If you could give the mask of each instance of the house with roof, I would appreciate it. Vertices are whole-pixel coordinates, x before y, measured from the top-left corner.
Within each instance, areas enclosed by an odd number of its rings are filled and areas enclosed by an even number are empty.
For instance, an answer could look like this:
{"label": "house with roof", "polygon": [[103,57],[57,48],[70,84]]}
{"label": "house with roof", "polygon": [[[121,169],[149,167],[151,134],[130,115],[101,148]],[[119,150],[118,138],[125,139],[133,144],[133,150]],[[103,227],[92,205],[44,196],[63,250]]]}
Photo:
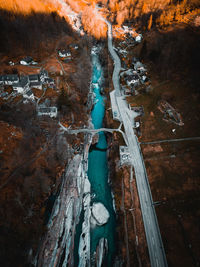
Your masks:
{"label": "house with roof", "polygon": [[42,82],[40,81],[36,82],[31,82],[30,85],[31,88],[34,88],[42,90]]}
{"label": "house with roof", "polygon": [[3,76],[5,75],[0,75],[0,85],[3,85],[4,84],[4,80]]}
{"label": "house with roof", "polygon": [[126,77],[126,82],[128,86],[134,86],[134,87],[139,85],[140,84],[140,80],[138,75],[133,74]]}
{"label": "house with roof", "polygon": [[38,107],[38,116],[50,116],[52,119],[53,117],[56,118],[57,116],[57,107]]}
{"label": "house with roof", "polygon": [[138,61],[134,64],[134,68],[138,73],[142,74],[146,72],[147,72],[147,70],[143,64],[139,61]]}
{"label": "house with roof", "polygon": [[36,88],[42,90],[42,81],[40,80],[40,76],[37,74],[30,74],[32,75],[28,75],[28,78],[30,83],[30,87],[32,88]]}
{"label": "house with roof", "polygon": [[37,74],[30,74],[32,75],[28,75],[28,76],[30,83],[33,82],[39,82],[40,80],[39,75]]}
{"label": "house with roof", "polygon": [[2,81],[4,85],[10,85],[17,84],[19,81],[19,76],[15,74],[8,74],[6,75],[2,75]]}
{"label": "house with roof", "polygon": [[143,36],[142,38],[142,34],[138,34],[135,38],[135,40],[137,43],[141,43]]}
{"label": "house with roof", "polygon": [[17,84],[13,84],[13,90],[15,90],[19,93],[22,93],[28,90],[29,88],[30,83],[28,77],[29,76],[21,76],[19,82]]}
{"label": "house with roof", "polygon": [[20,64],[23,65],[28,65],[32,64],[33,60],[33,58],[29,56],[26,57],[21,60],[20,59]]}
{"label": "house with roof", "polygon": [[43,83],[45,80],[45,79],[49,78],[48,71],[47,71],[43,69],[42,69],[39,74],[39,78]]}
{"label": "house with roof", "polygon": [[70,57],[71,57],[71,52],[68,50],[60,50],[59,49],[58,54],[61,58]]}
{"label": "house with roof", "polygon": [[55,86],[55,82],[54,79],[50,78],[45,78],[44,83],[45,84],[46,84],[51,88],[53,88]]}
{"label": "house with roof", "polygon": [[79,47],[77,44],[71,44],[68,46],[72,49],[73,49],[77,50]]}
{"label": "house with roof", "polygon": [[34,100],[34,95],[31,89],[29,90],[23,95],[25,99],[26,98],[32,100]]}

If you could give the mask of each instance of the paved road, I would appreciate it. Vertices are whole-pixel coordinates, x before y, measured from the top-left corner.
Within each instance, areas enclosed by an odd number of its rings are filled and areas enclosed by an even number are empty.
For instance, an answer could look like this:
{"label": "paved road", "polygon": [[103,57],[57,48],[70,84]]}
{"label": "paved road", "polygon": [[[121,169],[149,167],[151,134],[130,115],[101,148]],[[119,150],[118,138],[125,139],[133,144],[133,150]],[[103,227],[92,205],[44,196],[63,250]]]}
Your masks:
{"label": "paved road", "polygon": [[120,59],[114,49],[112,43],[112,26],[109,22],[105,21],[107,23],[108,27],[108,48],[111,55],[113,59],[115,65],[114,68],[112,79],[115,90],[115,92],[116,96],[121,96],[120,84],[119,79],[119,75],[121,68],[121,63]]}
{"label": "paved road", "polygon": [[170,139],[162,140],[154,141],[144,142],[140,142],[140,144],[152,144],[165,143],[174,142],[189,141],[200,140],[200,137],[188,137],[190,138],[186,138]]}
{"label": "paved road", "polygon": [[113,83],[115,90],[116,94],[115,95],[118,108],[124,126],[125,132],[127,139],[129,150],[131,157],[131,164],[133,165],[135,173],[138,191],[143,219],[149,253],[151,265],[153,267],[163,267],[167,266],[167,262],[158,224],[156,215],[154,207],[150,188],[141,150],[138,141],[137,137],[134,132],[132,126],[131,120],[130,120],[128,108],[126,102],[121,95],[120,89],[119,78],[119,72],[121,68],[120,60],[118,56],[115,52],[112,45],[112,28],[111,24],[107,21],[108,29],[108,47],[112,57],[114,61],[115,66],[113,74]]}

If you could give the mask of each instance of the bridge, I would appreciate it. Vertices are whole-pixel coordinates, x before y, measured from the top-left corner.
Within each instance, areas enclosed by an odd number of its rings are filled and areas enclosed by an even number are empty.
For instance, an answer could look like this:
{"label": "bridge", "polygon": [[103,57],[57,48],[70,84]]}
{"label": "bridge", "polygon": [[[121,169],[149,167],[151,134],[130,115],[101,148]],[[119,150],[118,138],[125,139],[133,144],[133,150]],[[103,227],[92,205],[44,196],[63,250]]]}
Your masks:
{"label": "bridge", "polygon": [[126,144],[128,144],[127,141],[126,135],[125,134],[121,129],[122,124],[120,124],[119,128],[115,129],[109,128],[104,128],[94,129],[88,128],[72,129],[68,128],[64,126],[59,122],[59,124],[62,130],[66,131],[69,134],[87,133],[93,134],[91,135],[94,136],[96,134],[100,132],[108,132],[110,133],[117,132],[121,133],[123,137]]}

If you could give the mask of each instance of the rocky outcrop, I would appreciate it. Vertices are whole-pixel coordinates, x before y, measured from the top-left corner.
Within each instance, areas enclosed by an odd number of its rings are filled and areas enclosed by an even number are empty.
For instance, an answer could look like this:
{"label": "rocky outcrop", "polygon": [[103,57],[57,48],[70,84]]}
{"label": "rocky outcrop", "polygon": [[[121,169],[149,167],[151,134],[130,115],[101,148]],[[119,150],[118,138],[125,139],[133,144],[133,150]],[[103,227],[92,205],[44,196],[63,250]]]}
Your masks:
{"label": "rocky outcrop", "polygon": [[107,222],[109,218],[109,213],[103,204],[99,202],[100,203],[94,203],[91,210],[92,215],[91,220],[91,224],[95,226],[96,225],[101,226],[107,223]]}
{"label": "rocky outcrop", "polygon": [[84,161],[82,161],[82,155],[76,155],[71,161],[68,166],[65,174],[63,180],[61,187],[59,196],[55,202],[52,214],[48,224],[48,229],[41,246],[37,257],[34,263],[35,266],[41,266],[45,267],[50,266],[59,266],[59,264],[73,266],[73,246],[75,234],[75,227],[79,220],[80,213],[82,208],[82,199],[84,191],[88,188],[85,182],[86,178],[86,174],[84,166]]}
{"label": "rocky outcrop", "polygon": [[103,263],[104,258],[108,250],[108,246],[107,239],[103,238],[101,238],[97,247],[96,252],[96,265],[97,267],[101,267]]}

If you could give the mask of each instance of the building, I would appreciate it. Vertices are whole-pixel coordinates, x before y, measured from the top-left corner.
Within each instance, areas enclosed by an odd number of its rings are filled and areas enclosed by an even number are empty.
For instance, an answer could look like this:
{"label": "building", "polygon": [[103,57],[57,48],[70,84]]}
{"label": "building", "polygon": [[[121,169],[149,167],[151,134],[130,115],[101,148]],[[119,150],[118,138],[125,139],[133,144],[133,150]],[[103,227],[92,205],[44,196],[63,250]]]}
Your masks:
{"label": "building", "polygon": [[126,146],[120,146],[119,148],[120,152],[119,150],[120,154],[120,164],[122,165],[131,163],[130,162],[130,155],[129,148]]}
{"label": "building", "polygon": [[53,118],[57,117],[57,107],[39,107],[38,110],[38,116],[50,116],[51,118],[55,117]]}
{"label": "building", "polygon": [[66,50],[62,50],[58,52],[58,55],[63,58],[66,57],[71,57],[71,52]]}
{"label": "building", "polygon": [[31,82],[30,85],[31,88],[34,88],[42,90],[42,82],[40,81],[36,82]]}
{"label": "building", "polygon": [[41,70],[39,74],[39,77],[42,82],[44,82],[46,78],[49,78],[48,73],[46,70]]}
{"label": "building", "polygon": [[37,74],[30,74],[32,75],[28,75],[28,76],[30,83],[33,82],[39,82],[40,80],[39,75]]}
{"label": "building", "polygon": [[140,34],[139,34],[135,37],[135,41],[138,43],[141,43],[142,39],[142,35]]}
{"label": "building", "polygon": [[22,65],[28,65],[32,64],[33,60],[33,58],[29,56],[28,56],[24,58],[20,61],[21,66]]}
{"label": "building", "polygon": [[138,73],[142,74],[146,72],[147,71],[144,65],[139,61],[134,64],[134,68]]}
{"label": "building", "polygon": [[55,85],[55,81],[51,78],[45,78],[44,83],[45,85],[46,83],[49,87],[53,88]]}
{"label": "building", "polygon": [[27,91],[25,95],[24,93],[24,98],[31,99],[29,100],[34,100],[34,95],[31,89]]}
{"label": "building", "polygon": [[140,83],[139,77],[140,76],[136,75],[132,74],[134,75],[130,75],[126,77],[126,82],[128,86],[134,86],[135,87],[139,85]]}
{"label": "building", "polygon": [[2,75],[0,79],[0,84],[9,85],[17,84],[19,81],[19,76],[15,74],[8,74],[6,75]]}
{"label": "building", "polygon": [[19,93],[21,93],[26,92],[29,88],[30,83],[28,77],[29,76],[21,76],[20,79],[20,81],[16,84],[13,85],[13,90],[15,90]]}
{"label": "building", "polygon": [[73,49],[77,50],[79,47],[77,44],[71,44],[68,46],[72,49]]}

